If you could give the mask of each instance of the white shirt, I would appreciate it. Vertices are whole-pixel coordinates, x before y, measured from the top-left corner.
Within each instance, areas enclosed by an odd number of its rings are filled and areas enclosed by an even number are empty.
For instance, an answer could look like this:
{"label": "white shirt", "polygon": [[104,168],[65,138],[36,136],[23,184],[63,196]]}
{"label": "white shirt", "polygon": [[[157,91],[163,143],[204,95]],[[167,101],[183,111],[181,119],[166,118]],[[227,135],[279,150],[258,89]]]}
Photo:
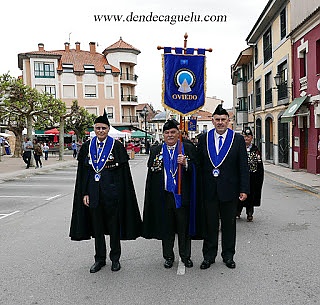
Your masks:
{"label": "white shirt", "polygon": [[223,146],[228,130],[226,130],[225,133],[224,133],[221,135],[216,132],[216,131],[214,132],[215,142],[215,146],[217,154],[219,153],[219,137],[222,136],[222,146]]}

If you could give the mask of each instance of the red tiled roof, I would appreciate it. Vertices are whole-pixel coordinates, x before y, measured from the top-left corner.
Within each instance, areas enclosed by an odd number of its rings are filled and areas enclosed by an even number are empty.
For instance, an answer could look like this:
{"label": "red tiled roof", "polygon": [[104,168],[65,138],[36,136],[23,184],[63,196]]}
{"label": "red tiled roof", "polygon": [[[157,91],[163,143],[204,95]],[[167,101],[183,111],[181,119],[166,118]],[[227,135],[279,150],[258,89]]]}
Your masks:
{"label": "red tiled roof", "polygon": [[116,42],[108,47],[102,52],[105,53],[112,50],[123,49],[136,51],[139,55],[140,51],[131,45],[122,40],[121,36],[120,39]]}
{"label": "red tiled roof", "polygon": [[[96,72],[100,72],[105,73],[105,69],[104,66],[109,64],[107,60],[104,55],[97,52],[93,53],[89,51],[84,51],[82,50],[76,51],[76,49],[71,49],[68,51],[63,50],[47,51],[38,51],[28,52],[25,54],[34,55],[40,55],[49,56],[47,55],[61,56],[60,63],[73,64],[75,72],[83,72],[84,70],[83,65],[94,65]],[[110,65],[112,72],[121,72],[118,68]],[[61,64],[59,64],[58,70],[62,70]]]}

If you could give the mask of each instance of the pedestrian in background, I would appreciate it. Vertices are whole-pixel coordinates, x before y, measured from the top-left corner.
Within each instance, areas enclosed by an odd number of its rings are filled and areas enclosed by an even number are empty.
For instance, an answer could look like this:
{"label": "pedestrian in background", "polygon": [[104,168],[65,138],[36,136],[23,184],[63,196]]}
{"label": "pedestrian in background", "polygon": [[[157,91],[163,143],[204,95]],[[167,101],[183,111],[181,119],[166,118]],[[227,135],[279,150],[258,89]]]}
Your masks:
{"label": "pedestrian in background", "polygon": [[221,238],[222,250],[221,254],[223,261],[229,269],[237,267],[234,261],[236,238],[236,218],[238,199],[242,201],[246,199],[249,192],[249,173],[245,143],[243,137],[232,130],[228,128],[229,120],[229,113],[219,104],[213,113],[212,122],[215,128],[200,136],[197,147],[198,151],[198,158],[200,162],[200,195],[202,195],[201,201],[204,205],[205,225],[205,233],[202,251],[204,259],[200,267],[202,269],[208,269],[215,261],[218,249],[219,225],[221,218]]}
{"label": "pedestrian in background", "polygon": [[[162,250],[165,261],[164,268],[172,268],[175,256],[173,251],[176,231],[178,236],[178,241],[179,255],[185,266],[189,268],[193,266],[191,258],[191,235],[195,235],[195,200],[192,198],[195,193],[195,185],[194,181],[196,153],[195,147],[191,144],[183,142],[180,154],[179,149],[180,141],[178,141],[180,133],[176,120],[168,120],[163,127],[164,144],[152,145],[147,165],[148,169],[145,191],[143,218],[143,237],[150,239],[154,238],[162,241]],[[182,166],[181,175],[181,194],[178,194],[178,165]]]}
{"label": "pedestrian in background", "polygon": [[8,138],[5,138],[3,142],[6,154],[7,155],[11,155],[11,152],[9,140]]}
{"label": "pedestrian in background", "polygon": [[42,163],[41,158],[43,154],[41,145],[37,139],[34,139],[33,142],[33,149],[34,157],[36,164],[35,168],[42,168]]}
{"label": "pedestrian in background", "polygon": [[44,143],[43,147],[43,151],[45,160],[48,160],[49,147],[47,143]]}
{"label": "pedestrian in background", "polygon": [[95,262],[90,269],[90,273],[94,273],[100,270],[106,263],[106,250],[105,235],[110,235],[110,249],[111,271],[118,271],[121,267],[120,263],[121,247],[120,240],[133,240],[141,235],[141,218],[129,165],[129,157],[123,145],[118,141],[109,136],[110,124],[106,112],[97,118],[94,123],[94,129],[96,136],[89,140],[83,143],[78,155],[78,164],[76,182],[74,194],[73,207],[70,231],[70,236],[72,240],[85,240],[94,237],[95,241]]}
{"label": "pedestrian in background", "polygon": [[33,149],[33,145],[31,140],[27,137],[26,137],[24,142],[22,146],[22,148],[23,152],[22,157],[25,163],[27,164],[26,169],[30,168],[31,161],[31,157],[32,157],[31,153]]}
{"label": "pedestrian in background", "polygon": [[247,199],[243,201],[238,200],[238,205],[237,218],[240,218],[242,210],[245,206],[246,209],[247,219],[248,223],[253,221],[254,206],[261,206],[261,195],[262,187],[264,179],[264,169],[260,151],[259,151],[257,146],[252,143],[253,138],[253,134],[250,128],[246,127],[242,132],[246,145],[247,153],[248,157],[248,161],[250,176],[250,194],[248,194]]}
{"label": "pedestrian in background", "polygon": [[72,142],[71,148],[72,146],[73,154],[73,158],[76,158],[77,156],[77,144],[74,139]]}

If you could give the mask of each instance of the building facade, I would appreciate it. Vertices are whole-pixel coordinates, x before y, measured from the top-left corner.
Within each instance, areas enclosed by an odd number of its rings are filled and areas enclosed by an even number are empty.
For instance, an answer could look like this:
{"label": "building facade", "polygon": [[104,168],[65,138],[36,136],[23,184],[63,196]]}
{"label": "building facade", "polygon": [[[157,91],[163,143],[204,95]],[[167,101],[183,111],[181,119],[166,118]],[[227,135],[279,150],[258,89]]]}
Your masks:
{"label": "building facade", "polygon": [[79,42],[75,42],[75,49],[70,48],[70,43],[66,42],[63,50],[46,51],[42,43],[38,43],[38,50],[24,53],[18,54],[18,65],[21,70],[24,83],[42,92],[46,92],[51,94],[65,102],[68,109],[72,105],[72,101],[77,100],[80,106],[84,107],[88,112],[97,115],[101,115],[106,110],[111,124],[125,125],[129,123],[135,125],[139,124],[135,109],[138,104],[138,99],[135,93],[135,88],[137,84],[137,76],[135,73],[135,67],[137,63],[137,55],[141,52],[121,39],[105,49],[101,54],[96,51],[96,45],[93,41],[89,43],[89,51],[82,50]]}

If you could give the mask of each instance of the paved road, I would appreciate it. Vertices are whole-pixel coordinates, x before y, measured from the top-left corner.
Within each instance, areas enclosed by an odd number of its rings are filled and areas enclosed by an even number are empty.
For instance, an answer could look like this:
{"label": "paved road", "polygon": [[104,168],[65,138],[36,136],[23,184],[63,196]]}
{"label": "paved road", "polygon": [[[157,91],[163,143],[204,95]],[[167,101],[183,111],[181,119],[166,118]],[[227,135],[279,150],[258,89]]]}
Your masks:
{"label": "paved road", "polygon": [[[317,263],[320,251],[319,234],[319,220],[320,216],[319,195],[298,189],[288,182],[283,182],[267,174],[263,192],[263,204],[255,213],[253,223],[246,223],[244,215],[238,222],[237,252],[235,258],[238,267],[233,270],[226,268],[219,257],[209,270],[200,270],[202,241],[194,241],[192,245],[192,256],[195,266],[178,275],[178,261],[171,270],[164,269],[161,254],[161,245],[159,241],[139,239],[122,243],[122,270],[112,274],[109,264],[96,274],[90,274],[89,269],[93,261],[93,241],[72,242],[68,237],[75,173],[76,167],[66,168],[14,181],[8,181],[0,184],[0,304],[10,305],[33,304],[53,305],[58,304],[201,304],[237,305],[282,304],[319,304],[320,288],[320,269]],[[146,156],[139,156],[130,161],[141,212],[142,211],[143,197],[146,168]]]}

